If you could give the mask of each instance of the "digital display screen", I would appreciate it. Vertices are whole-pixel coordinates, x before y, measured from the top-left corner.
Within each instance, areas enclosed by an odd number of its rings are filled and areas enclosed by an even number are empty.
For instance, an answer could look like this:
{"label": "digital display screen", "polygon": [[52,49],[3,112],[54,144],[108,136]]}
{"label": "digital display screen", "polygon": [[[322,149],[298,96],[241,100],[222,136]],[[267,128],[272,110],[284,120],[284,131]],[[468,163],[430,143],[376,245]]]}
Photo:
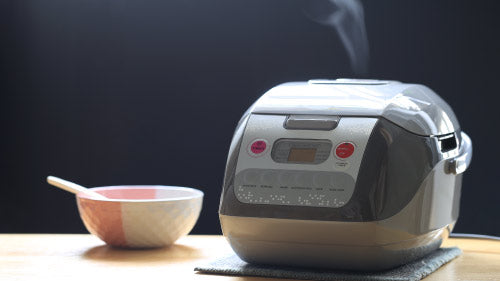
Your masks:
{"label": "digital display screen", "polygon": [[313,163],[315,159],[316,152],[317,148],[291,148],[289,154],[288,158],[288,162],[296,162]]}

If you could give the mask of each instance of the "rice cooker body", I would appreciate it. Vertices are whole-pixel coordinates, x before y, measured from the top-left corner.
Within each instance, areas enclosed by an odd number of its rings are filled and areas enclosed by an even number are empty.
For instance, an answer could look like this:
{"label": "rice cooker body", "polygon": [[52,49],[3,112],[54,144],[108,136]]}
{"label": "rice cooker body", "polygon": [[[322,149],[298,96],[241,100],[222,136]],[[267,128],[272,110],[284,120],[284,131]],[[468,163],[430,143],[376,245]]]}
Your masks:
{"label": "rice cooker body", "polygon": [[461,132],[455,117],[448,105],[429,89],[423,86],[393,82],[357,80],[334,80],[302,83],[289,83],[275,87],[262,96],[245,114],[237,126],[229,152],[219,212],[223,233],[239,257],[248,262],[313,267],[364,270],[380,270],[396,266],[418,258],[439,247],[442,241],[447,237],[458,217],[462,173],[470,162],[472,151],[469,137]]}

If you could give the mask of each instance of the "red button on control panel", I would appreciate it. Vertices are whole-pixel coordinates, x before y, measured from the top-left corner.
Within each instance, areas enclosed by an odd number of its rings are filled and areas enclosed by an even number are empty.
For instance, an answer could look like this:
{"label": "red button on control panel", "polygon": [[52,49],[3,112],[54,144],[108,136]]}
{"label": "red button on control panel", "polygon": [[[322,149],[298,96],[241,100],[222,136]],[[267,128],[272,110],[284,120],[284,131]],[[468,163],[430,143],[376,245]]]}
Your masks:
{"label": "red button on control panel", "polygon": [[337,157],[344,159],[350,157],[353,153],[355,148],[353,144],[349,142],[344,142],[339,144],[338,144],[335,150],[335,153]]}
{"label": "red button on control panel", "polygon": [[267,141],[263,139],[256,139],[258,140],[254,140],[250,145],[248,151],[252,156],[260,156],[266,151],[267,147]]}

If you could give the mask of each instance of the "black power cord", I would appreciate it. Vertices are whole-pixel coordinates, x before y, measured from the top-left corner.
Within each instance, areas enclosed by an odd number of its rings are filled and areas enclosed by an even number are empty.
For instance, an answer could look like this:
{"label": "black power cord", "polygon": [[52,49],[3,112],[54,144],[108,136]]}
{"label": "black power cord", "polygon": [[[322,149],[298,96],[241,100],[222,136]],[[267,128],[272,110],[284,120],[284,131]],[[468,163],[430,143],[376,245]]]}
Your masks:
{"label": "black power cord", "polygon": [[498,236],[486,235],[476,234],[458,233],[451,233],[450,236],[452,238],[466,238],[485,239],[496,240],[500,241],[500,237]]}

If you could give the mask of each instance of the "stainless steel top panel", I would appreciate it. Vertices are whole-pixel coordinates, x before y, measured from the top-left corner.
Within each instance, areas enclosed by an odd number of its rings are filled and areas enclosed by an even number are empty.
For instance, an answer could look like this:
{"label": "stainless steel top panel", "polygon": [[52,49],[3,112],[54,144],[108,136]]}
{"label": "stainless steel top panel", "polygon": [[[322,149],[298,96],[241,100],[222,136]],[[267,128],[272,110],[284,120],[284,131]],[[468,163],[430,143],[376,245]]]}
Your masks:
{"label": "stainless steel top panel", "polygon": [[335,80],[311,80],[307,82],[290,82],[279,85],[266,92],[250,109],[251,113],[270,114],[304,114],[350,116],[367,116],[382,117],[400,126],[413,133],[425,136],[449,134],[459,130],[460,128],[458,121],[450,106],[434,92],[426,86],[415,84],[408,84],[395,81],[343,79]]}

